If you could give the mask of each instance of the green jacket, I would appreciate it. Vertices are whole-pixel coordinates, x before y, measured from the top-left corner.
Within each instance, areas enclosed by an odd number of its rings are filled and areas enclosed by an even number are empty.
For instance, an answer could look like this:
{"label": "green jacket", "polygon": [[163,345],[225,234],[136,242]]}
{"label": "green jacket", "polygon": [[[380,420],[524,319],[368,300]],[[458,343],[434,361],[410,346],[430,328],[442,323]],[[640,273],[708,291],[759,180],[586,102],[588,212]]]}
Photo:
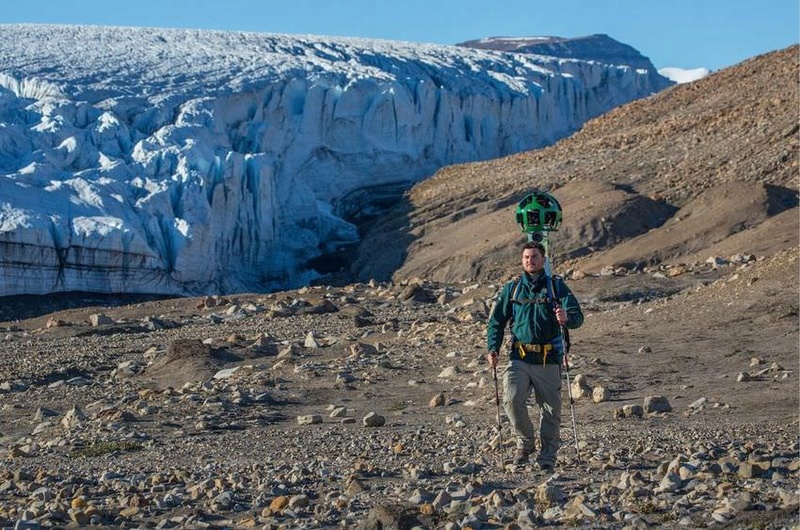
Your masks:
{"label": "green jacket", "polygon": [[[552,304],[548,299],[546,278],[543,272],[533,278],[524,272],[521,277],[504,285],[490,313],[487,329],[487,350],[499,352],[503,341],[506,325],[511,321],[512,340],[524,343],[541,344],[552,343],[560,336],[560,328],[556,319]],[[567,310],[568,318],[566,325],[567,329],[575,329],[582,325],[584,317],[578,301],[562,279],[557,276],[553,276],[553,287],[560,306]],[[517,351],[513,347],[510,355],[512,359],[519,358]],[[556,351],[559,362],[563,352]]]}

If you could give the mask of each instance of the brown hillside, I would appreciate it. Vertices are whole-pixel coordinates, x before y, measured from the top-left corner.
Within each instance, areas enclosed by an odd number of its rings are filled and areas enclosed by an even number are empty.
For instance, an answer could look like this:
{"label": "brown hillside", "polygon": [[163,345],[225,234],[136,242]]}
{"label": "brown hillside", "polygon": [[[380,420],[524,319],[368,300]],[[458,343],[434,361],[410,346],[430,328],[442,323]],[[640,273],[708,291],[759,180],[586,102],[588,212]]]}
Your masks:
{"label": "brown hillside", "polygon": [[621,107],[587,123],[581,131],[551,147],[488,161],[447,167],[409,191],[408,201],[367,234],[354,269],[360,279],[424,277],[444,281],[503,277],[516,268],[515,243],[524,240],[512,220],[515,202],[535,187],[553,192],[564,209],[564,225],[552,238],[556,264],[574,266],[593,273],[608,265],[655,264],[705,259],[716,252],[767,255],[798,244],[798,125],[800,61],[798,45],[748,60],[693,83],[676,86],[651,97]]}

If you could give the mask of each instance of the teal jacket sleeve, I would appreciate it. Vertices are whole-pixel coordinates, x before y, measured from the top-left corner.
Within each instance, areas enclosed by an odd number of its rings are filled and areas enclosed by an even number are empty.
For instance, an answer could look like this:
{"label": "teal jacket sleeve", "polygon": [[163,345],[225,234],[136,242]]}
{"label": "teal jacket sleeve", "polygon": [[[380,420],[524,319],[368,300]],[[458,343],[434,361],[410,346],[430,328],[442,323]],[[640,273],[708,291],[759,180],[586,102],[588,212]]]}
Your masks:
{"label": "teal jacket sleeve", "polygon": [[574,329],[580,327],[584,321],[584,315],[577,299],[564,281],[561,278],[555,277],[555,289],[559,299],[559,304],[567,311],[568,319],[565,326],[570,329]]}
{"label": "teal jacket sleeve", "polygon": [[512,315],[512,305],[510,299],[513,282],[508,282],[501,290],[496,300],[491,309],[487,325],[487,347],[489,352],[499,352],[503,342],[505,328]]}

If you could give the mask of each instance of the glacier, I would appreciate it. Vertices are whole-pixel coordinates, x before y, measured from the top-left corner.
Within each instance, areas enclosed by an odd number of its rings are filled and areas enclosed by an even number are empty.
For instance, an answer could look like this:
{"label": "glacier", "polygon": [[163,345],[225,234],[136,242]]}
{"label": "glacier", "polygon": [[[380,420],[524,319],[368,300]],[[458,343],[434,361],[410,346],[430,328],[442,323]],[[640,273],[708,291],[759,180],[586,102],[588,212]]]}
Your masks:
{"label": "glacier", "polygon": [[359,240],[358,229],[345,212],[359,209],[344,199],[381,186],[403,189],[449,164],[488,159],[547,145],[576,131],[587,120],[624,103],[656,93],[672,83],[646,64],[615,64],[607,58],[594,60],[371,39],[149,28],[0,24],[0,296],[76,292],[188,295],[278,290],[302,286],[320,277],[318,258]]}

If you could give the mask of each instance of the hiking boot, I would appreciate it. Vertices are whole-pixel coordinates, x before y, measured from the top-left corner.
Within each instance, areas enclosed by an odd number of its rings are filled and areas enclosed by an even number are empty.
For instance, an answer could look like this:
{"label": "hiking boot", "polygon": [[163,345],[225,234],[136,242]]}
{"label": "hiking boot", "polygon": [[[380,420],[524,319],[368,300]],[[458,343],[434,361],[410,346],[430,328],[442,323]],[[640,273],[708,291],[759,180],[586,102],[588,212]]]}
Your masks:
{"label": "hiking boot", "polygon": [[536,465],[537,469],[543,472],[550,473],[554,471],[554,465],[549,463],[543,462],[537,462]]}
{"label": "hiking boot", "polygon": [[528,462],[529,455],[530,453],[524,449],[518,448],[515,453],[513,460],[513,464],[520,465]]}

